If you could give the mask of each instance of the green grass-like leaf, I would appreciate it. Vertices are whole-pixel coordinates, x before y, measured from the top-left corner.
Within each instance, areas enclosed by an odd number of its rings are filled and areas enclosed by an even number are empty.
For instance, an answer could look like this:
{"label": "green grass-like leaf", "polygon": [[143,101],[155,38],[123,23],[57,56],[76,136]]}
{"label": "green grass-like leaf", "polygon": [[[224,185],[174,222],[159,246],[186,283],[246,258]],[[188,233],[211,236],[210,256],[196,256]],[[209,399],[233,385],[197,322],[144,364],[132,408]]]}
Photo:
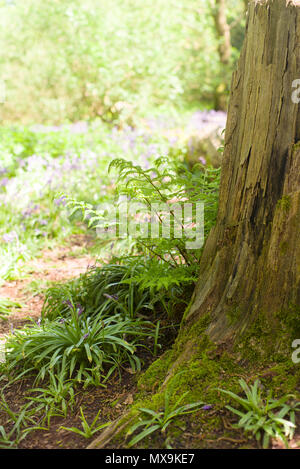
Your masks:
{"label": "green grass-like leaf", "polygon": [[[238,423],[232,426],[235,428],[240,428],[254,436],[258,441],[262,441],[263,447],[266,448],[270,445],[270,438],[278,438],[282,440],[287,448],[288,446],[288,440],[292,439],[295,431],[295,411],[300,409],[300,403],[296,403],[286,404],[290,400],[295,396],[287,395],[279,399],[272,399],[270,392],[265,399],[262,395],[261,385],[258,379],[249,387],[245,380],[241,379],[239,383],[247,398],[244,398],[230,391],[218,388],[219,391],[228,396],[239,404],[240,408],[236,409],[229,405],[225,406],[228,410],[240,417]],[[285,419],[282,417],[288,417],[289,419]]]}

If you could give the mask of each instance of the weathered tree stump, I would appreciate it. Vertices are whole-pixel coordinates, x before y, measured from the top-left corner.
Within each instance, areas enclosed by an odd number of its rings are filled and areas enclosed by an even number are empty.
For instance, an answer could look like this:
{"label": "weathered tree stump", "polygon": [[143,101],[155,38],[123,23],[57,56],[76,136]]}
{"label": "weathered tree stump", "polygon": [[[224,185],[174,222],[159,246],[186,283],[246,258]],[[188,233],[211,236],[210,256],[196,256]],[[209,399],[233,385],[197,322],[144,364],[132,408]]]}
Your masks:
{"label": "weathered tree stump", "polygon": [[[223,157],[219,207],[217,222],[209,237],[201,260],[200,277],[194,295],[194,301],[184,321],[189,322],[210,311],[212,319],[208,331],[211,339],[222,340],[240,334],[257,315],[264,313],[272,322],[275,313],[292,304],[299,306],[300,302],[300,147],[300,106],[292,101],[293,82],[300,77],[300,2],[288,2],[284,0],[252,1],[249,7],[245,41],[237,69],[233,74]],[[232,325],[228,325],[227,312],[233,308],[238,310],[238,320]]]}

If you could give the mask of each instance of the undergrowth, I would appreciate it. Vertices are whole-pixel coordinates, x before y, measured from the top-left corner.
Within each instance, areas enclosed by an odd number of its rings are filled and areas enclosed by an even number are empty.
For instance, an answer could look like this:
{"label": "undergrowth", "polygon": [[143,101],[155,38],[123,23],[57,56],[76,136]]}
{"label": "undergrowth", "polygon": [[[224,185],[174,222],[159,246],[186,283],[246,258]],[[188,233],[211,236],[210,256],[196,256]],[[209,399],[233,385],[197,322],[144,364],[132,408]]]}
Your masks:
{"label": "undergrowth", "polygon": [[[123,370],[131,369],[133,373],[141,372],[146,355],[156,357],[162,344],[174,339],[182,314],[188,303],[197,277],[197,265],[195,261],[201,254],[201,248],[187,249],[186,244],[196,230],[184,223],[180,224],[181,236],[177,238],[173,220],[169,238],[144,238],[140,232],[125,239],[117,236],[113,241],[119,251],[109,262],[93,266],[77,278],[50,286],[45,292],[45,300],[41,318],[37,323],[33,322],[18,330],[12,331],[5,344],[5,363],[1,364],[2,375],[8,381],[7,386],[29,377],[34,380],[34,387],[27,398],[31,404],[24,407],[24,413],[35,408],[37,416],[44,411],[45,418],[35,420],[32,427],[49,425],[53,415],[65,416],[67,411],[71,411],[77,386],[104,386],[115,373],[119,373],[121,380]],[[206,206],[206,224],[202,236],[206,236],[215,219],[218,195],[219,171],[211,168],[195,167],[193,173],[183,164],[167,158],[158,158],[150,170],[124,160],[116,160],[111,166],[119,171],[116,200],[123,196],[143,202],[147,208],[156,200],[167,204],[174,199],[182,205],[187,200],[191,203],[201,200]],[[99,235],[99,225],[105,224],[105,211],[94,209],[93,205],[59,194],[57,206],[70,211],[69,217],[76,216],[79,208],[82,212],[84,222]],[[164,227],[163,215],[158,210],[157,217],[159,231]],[[27,434],[13,431],[17,442]],[[105,249],[113,240],[104,238]]]}

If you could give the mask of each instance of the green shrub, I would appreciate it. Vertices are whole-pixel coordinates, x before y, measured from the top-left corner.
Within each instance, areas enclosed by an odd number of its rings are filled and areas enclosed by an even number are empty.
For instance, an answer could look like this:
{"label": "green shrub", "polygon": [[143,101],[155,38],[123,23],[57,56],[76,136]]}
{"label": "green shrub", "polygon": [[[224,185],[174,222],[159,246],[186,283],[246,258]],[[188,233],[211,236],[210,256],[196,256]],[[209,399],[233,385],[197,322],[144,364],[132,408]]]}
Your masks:
{"label": "green shrub", "polygon": [[157,259],[146,258],[145,256],[135,256],[121,259],[115,259],[115,263],[90,268],[86,273],[81,274],[79,278],[48,288],[45,293],[45,300],[42,313],[42,317],[52,320],[58,317],[70,317],[70,308],[66,302],[70,301],[84,310],[84,315],[94,317],[100,314],[105,317],[119,313],[122,317],[134,319],[140,316],[159,316],[162,312],[171,315],[172,310],[176,304],[184,304],[188,300],[189,286],[193,286],[195,281],[194,270],[185,266],[173,268]]}
{"label": "green shrub", "polygon": [[111,424],[111,422],[106,423],[98,425],[97,424],[101,409],[100,409],[95,417],[91,423],[91,424],[88,423],[85,417],[81,406],[80,409],[80,416],[82,428],[82,430],[79,429],[75,427],[63,427],[65,426],[59,427],[62,429],[73,432],[88,439],[90,438],[96,433],[107,426]]}
{"label": "green shrub", "polygon": [[79,311],[72,307],[71,318],[51,322],[45,321],[40,324],[35,324],[24,327],[21,331],[16,330],[6,341],[6,361],[3,365],[6,372],[17,379],[27,373],[35,373],[37,383],[48,377],[49,372],[62,373],[69,378],[73,378],[77,382],[84,382],[85,386],[92,384],[100,384],[106,381],[115,370],[119,370],[125,365],[131,367],[135,371],[141,369],[141,362],[136,353],[137,349],[145,346],[145,338],[155,337],[155,329],[152,323],[141,319],[123,318],[119,315],[104,317],[99,313],[94,319],[81,317]]}
{"label": "green shrub", "polygon": [[183,405],[180,405],[189,392],[183,394],[172,404],[170,403],[171,393],[166,390],[164,398],[164,408],[160,411],[156,411],[146,408],[139,408],[140,414],[137,422],[131,426],[127,434],[128,437],[142,427],[144,429],[135,435],[130,441],[128,445],[129,447],[133,446],[152,433],[159,431],[164,435],[170,424],[173,424],[176,419],[181,416],[192,413],[200,409],[205,404],[201,401],[199,401]]}
{"label": "green shrub", "polygon": [[295,411],[300,409],[300,403],[290,404],[286,403],[294,397],[290,395],[286,395],[279,399],[273,399],[270,392],[265,399],[262,395],[261,383],[257,380],[249,387],[242,378],[239,383],[247,398],[243,398],[233,392],[221,389],[217,389],[227,395],[237,402],[241,408],[241,410],[232,407],[228,405],[225,407],[239,417],[239,422],[232,427],[242,429],[247,433],[254,435],[258,441],[262,441],[264,448],[269,448],[270,438],[278,438],[282,440],[287,448],[288,446],[288,441],[293,437],[295,429]]}

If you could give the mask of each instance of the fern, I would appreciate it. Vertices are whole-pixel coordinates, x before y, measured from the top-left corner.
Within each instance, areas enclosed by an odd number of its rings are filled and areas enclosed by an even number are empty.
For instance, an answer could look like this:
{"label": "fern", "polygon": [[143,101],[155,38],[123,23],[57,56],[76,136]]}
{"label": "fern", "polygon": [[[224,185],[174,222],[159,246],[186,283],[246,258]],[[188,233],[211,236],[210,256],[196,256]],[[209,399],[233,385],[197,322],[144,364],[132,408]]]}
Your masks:
{"label": "fern", "polygon": [[130,279],[126,279],[121,282],[129,284],[135,283],[138,284],[141,290],[149,289],[154,292],[158,292],[162,289],[166,291],[175,286],[179,287],[184,284],[189,284],[193,283],[197,280],[196,267],[192,268],[184,265],[178,266],[175,270],[166,264],[154,258],[151,261],[145,262],[145,269],[141,270],[135,275],[131,276]]}
{"label": "fern", "polygon": [[[186,242],[192,237],[194,228],[190,223],[185,224],[180,216],[180,219],[172,207],[173,202],[182,209],[184,203],[194,204],[200,202],[204,203],[205,219],[204,233],[205,239],[215,222],[218,205],[218,193],[220,174],[220,169],[208,168],[204,169],[197,164],[192,171],[187,168],[185,164],[177,160],[164,157],[160,157],[155,160],[152,168],[146,169],[134,163],[121,158],[113,160],[109,166],[109,171],[117,172],[117,191],[114,205],[116,209],[116,217],[109,218],[109,211],[104,207],[98,210],[91,205],[67,197],[67,204],[71,209],[71,215],[79,210],[90,228],[96,229],[101,227],[101,242],[111,242],[110,232],[113,228],[115,235],[112,241],[119,242],[122,237],[120,231],[119,216],[122,209],[122,203],[126,200],[140,204],[138,216],[141,221],[141,225],[145,226],[144,220],[150,220],[154,214],[158,227],[157,237],[148,237],[137,224],[134,242],[132,244],[132,237],[128,236],[128,243],[132,252],[147,255],[151,255],[171,266],[186,264],[190,266],[199,260],[202,249],[186,249]],[[170,231],[166,237],[162,235],[164,227],[170,219]]]}

